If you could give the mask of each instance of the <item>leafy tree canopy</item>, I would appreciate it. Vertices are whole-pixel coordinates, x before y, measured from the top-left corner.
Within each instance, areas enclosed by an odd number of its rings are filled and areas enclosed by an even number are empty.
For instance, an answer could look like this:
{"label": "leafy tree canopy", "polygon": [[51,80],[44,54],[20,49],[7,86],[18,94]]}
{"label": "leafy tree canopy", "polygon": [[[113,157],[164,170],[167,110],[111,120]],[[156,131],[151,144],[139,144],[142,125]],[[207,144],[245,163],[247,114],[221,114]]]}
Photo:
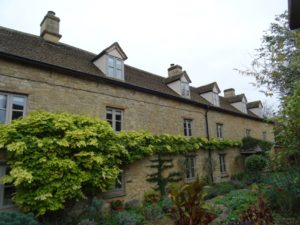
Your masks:
{"label": "leafy tree canopy", "polygon": [[275,22],[271,23],[270,28],[263,34],[261,47],[256,50],[256,54],[250,69],[243,71],[244,70],[239,70],[242,74],[255,77],[258,87],[266,87],[265,93],[271,95],[276,91],[282,98],[292,93],[295,87],[296,81],[300,80],[300,52],[297,48],[300,44],[300,30],[290,30],[288,24],[288,13],[285,12],[275,18]]}
{"label": "leafy tree canopy", "polygon": [[237,141],[223,140],[219,141],[200,138],[188,138],[178,135],[155,135],[145,132],[125,132],[115,133],[107,122],[86,116],[63,113],[58,114],[40,111],[32,113],[24,119],[15,120],[10,124],[0,126],[0,148],[7,153],[8,163],[11,169],[10,174],[4,178],[4,183],[12,183],[16,188],[16,193],[13,200],[19,208],[26,212],[32,212],[40,216],[47,212],[63,209],[65,204],[71,200],[83,198],[88,194],[92,194],[96,191],[104,191],[110,188],[120,172],[120,168],[124,165],[154,154],[164,155],[181,154],[202,149],[221,150],[230,147],[238,147],[241,143]]}

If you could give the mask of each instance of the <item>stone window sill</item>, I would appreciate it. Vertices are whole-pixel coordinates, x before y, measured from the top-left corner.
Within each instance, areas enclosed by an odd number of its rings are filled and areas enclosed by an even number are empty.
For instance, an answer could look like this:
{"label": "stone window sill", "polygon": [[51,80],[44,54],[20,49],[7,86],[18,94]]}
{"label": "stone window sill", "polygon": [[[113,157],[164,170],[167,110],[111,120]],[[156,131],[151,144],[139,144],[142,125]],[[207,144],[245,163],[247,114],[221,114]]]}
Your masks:
{"label": "stone window sill", "polygon": [[225,173],[221,173],[221,178],[228,178],[230,176],[226,173],[228,172],[223,172]]}

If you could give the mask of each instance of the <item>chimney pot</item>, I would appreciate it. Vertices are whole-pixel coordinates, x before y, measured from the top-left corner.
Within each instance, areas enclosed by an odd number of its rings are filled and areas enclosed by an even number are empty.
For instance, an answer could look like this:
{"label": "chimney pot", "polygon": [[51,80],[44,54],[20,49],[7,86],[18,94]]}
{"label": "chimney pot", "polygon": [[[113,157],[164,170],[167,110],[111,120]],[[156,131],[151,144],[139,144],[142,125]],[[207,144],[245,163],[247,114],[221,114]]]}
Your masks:
{"label": "chimney pot", "polygon": [[58,43],[61,36],[59,33],[59,24],[60,20],[59,18],[55,16],[55,12],[51,11],[48,11],[41,23],[40,26],[40,36],[45,40],[54,43]]}
{"label": "chimney pot", "polygon": [[178,75],[182,73],[183,71],[182,72],[182,67],[179,65],[170,64],[170,68],[168,68],[168,75],[169,77]]}
{"label": "chimney pot", "polygon": [[224,95],[225,99],[226,97],[230,97],[235,96],[235,89],[231,88],[224,90]]}

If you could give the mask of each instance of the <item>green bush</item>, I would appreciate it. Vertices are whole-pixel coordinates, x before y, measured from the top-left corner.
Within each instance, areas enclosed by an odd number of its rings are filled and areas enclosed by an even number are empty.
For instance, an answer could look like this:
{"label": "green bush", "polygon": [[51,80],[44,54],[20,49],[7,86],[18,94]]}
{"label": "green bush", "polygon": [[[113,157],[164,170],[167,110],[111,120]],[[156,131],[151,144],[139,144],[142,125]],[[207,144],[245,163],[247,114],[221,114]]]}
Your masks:
{"label": "green bush", "polygon": [[231,181],[227,182],[223,182],[214,184],[211,186],[206,187],[205,190],[207,193],[206,197],[204,198],[209,199],[214,198],[214,197],[228,193],[233,190],[236,189],[234,185]]}
{"label": "green bush", "polygon": [[262,182],[265,185],[263,190],[265,195],[270,203],[272,208],[281,212],[285,214],[293,214],[300,213],[300,170],[297,168],[292,168],[283,172],[279,172],[267,174],[263,177]]}
{"label": "green bush", "polygon": [[116,221],[117,225],[137,225],[142,224],[144,218],[143,217],[143,216],[133,211],[124,211],[117,213],[115,216]]}
{"label": "green bush", "polygon": [[256,139],[252,137],[246,137],[242,139],[242,145],[243,149],[247,150],[251,150],[258,146],[265,152],[271,150],[274,144],[271,142],[265,141],[258,139]]}
{"label": "green bush", "polygon": [[258,198],[258,194],[249,190],[233,190],[228,194],[224,196],[221,196],[216,199],[215,204],[219,204],[224,205],[230,209],[230,213],[227,218],[227,222],[232,221],[239,219],[239,215],[244,211],[248,209],[251,205],[253,205],[257,202]]}
{"label": "green bush", "polygon": [[32,214],[24,214],[17,212],[0,212],[0,225],[38,225],[38,222],[37,222]]}
{"label": "green bush", "polygon": [[170,212],[170,211],[173,206],[173,204],[170,198],[166,196],[161,200],[161,206],[164,212],[166,213]]}
{"label": "green bush", "polygon": [[163,211],[161,207],[157,204],[149,204],[144,207],[143,212],[144,218],[148,221],[154,222],[160,219],[163,215]]}
{"label": "green bush", "polygon": [[263,156],[259,155],[251,155],[245,159],[245,166],[247,171],[250,172],[257,173],[255,172],[260,172],[265,168],[267,164],[267,160]]}

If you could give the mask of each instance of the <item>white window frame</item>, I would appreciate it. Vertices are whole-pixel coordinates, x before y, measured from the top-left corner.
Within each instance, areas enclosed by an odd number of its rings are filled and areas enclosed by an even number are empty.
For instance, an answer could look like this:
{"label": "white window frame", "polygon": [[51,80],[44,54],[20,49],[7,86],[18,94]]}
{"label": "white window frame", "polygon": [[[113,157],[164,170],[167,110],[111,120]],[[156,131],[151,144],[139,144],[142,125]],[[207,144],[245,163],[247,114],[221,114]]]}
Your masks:
{"label": "white window frame", "polygon": [[213,92],[212,95],[213,101],[213,105],[218,106],[220,106],[220,102],[219,95],[217,93]]}
{"label": "white window frame", "polygon": [[180,85],[181,95],[186,98],[190,98],[190,88],[188,82],[182,81],[181,80]]}
{"label": "white window frame", "polygon": [[219,123],[216,123],[216,133],[217,139],[223,139],[223,124]]}
{"label": "white window frame", "polygon": [[[7,205],[4,205],[4,196],[5,188],[8,188],[13,186],[14,185],[6,184],[1,184],[0,182],[0,209],[2,209],[11,208],[15,206],[12,203]],[[5,165],[0,165],[0,179],[4,176],[6,175],[7,166]]]}
{"label": "white window frame", "polygon": [[[124,114],[122,109],[119,109],[108,107],[106,109],[106,121],[110,122],[112,123],[110,123],[114,131],[119,132],[122,130],[123,130],[123,116]],[[116,130],[116,123],[119,122],[120,122],[120,130]],[[108,111],[111,111],[112,119],[108,119],[107,114],[108,116]],[[121,120],[116,120],[116,116],[119,115],[121,116]]]}
{"label": "white window frame", "polygon": [[245,137],[251,137],[251,129],[246,128],[245,131]]}
{"label": "white window frame", "polygon": [[[112,78],[120,80],[124,80],[124,63],[122,59],[109,55],[107,55],[107,76]],[[117,61],[121,63],[121,69],[117,68]],[[109,59],[112,59],[113,61],[113,66],[110,66],[109,63]],[[117,71],[120,71],[121,73],[121,77],[118,77],[117,75]],[[109,72],[109,68],[112,68],[113,72],[113,74],[110,74]]]}
{"label": "white window frame", "polygon": [[226,175],[227,174],[226,165],[226,154],[219,154],[220,171],[222,175]]}
{"label": "white window frame", "polygon": [[185,179],[187,182],[192,181],[194,181],[196,178],[196,156],[194,155],[189,155],[185,157]]}
{"label": "white window frame", "polygon": [[[12,119],[12,115],[13,111],[23,112],[22,113],[22,117],[26,116],[27,102],[27,96],[18,94],[14,94],[2,92],[0,92],[0,95],[2,95],[6,96],[6,109],[2,108],[1,109],[6,111],[5,115],[5,119],[4,123],[7,124],[7,123],[11,123]],[[24,105],[23,110],[16,110],[12,108],[13,104],[13,98],[15,97],[19,97],[24,98]],[[1,120],[0,122],[1,124]]]}
{"label": "white window frame", "polygon": [[190,119],[185,119],[183,120],[184,136],[187,137],[192,137],[192,121],[194,120]]}

